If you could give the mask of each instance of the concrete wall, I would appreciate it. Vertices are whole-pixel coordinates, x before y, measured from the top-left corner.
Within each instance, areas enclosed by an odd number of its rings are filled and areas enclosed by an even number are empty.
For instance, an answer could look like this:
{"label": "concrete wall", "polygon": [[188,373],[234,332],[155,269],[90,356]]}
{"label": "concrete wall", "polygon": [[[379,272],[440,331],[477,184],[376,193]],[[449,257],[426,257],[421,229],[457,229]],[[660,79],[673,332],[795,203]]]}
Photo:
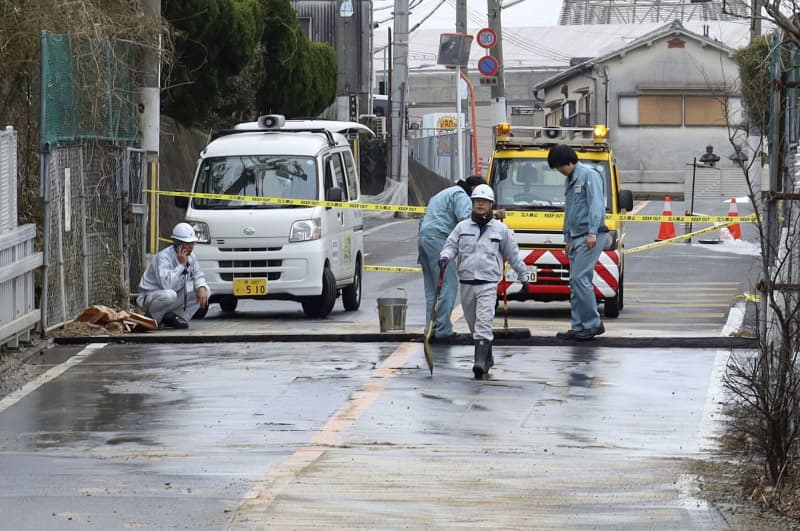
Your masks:
{"label": "concrete wall", "polygon": [[[732,97],[737,97],[738,68],[730,56],[715,46],[704,45],[699,41],[683,35],[668,35],[594,67],[589,74],[597,79],[597,83],[585,75],[578,75],[546,89],[544,99],[547,104],[556,104],[564,96],[560,93],[565,84],[568,88],[568,99],[576,99],[581,95],[576,91],[588,88],[593,93],[592,122],[601,123],[605,118],[605,94],[604,73],[608,78],[608,116],[606,121],[611,131],[610,140],[618,160],[624,186],[640,196],[671,194],[679,198],[682,194],[687,173],[687,164],[704,153],[706,144],[714,146],[714,152],[722,158],[717,166],[727,171],[736,167],[728,157],[734,152],[728,138],[728,127],[668,126],[633,126],[619,124],[619,98],[624,95],[719,95],[727,89]],[[684,48],[668,48],[668,41],[677,37],[684,41]],[[737,172],[725,172],[733,175]]]}

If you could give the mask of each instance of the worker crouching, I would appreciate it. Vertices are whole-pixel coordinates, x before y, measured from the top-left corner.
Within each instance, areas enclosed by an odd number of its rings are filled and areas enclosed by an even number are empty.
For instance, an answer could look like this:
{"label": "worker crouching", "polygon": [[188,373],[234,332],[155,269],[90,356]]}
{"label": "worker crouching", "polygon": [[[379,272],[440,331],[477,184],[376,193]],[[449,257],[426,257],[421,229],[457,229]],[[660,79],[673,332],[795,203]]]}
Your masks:
{"label": "worker crouching", "polygon": [[473,207],[471,217],[460,222],[449,235],[440,255],[439,266],[445,269],[451,260],[456,260],[463,312],[473,337],[475,348],[473,371],[475,379],[483,379],[494,364],[492,352],[493,332],[492,328],[497,298],[497,286],[502,277],[505,258],[516,272],[522,284],[522,293],[528,293],[528,275],[527,268],[520,256],[518,245],[514,240],[511,231],[501,222],[493,218],[492,211],[494,200],[494,191],[487,185],[475,186],[471,196]]}
{"label": "worker crouching", "polygon": [[154,255],[139,284],[140,292],[136,303],[145,310],[146,314],[156,320],[160,326],[182,329],[188,328],[190,320],[200,308],[207,308],[210,291],[204,275],[193,253],[194,245],[198,239],[193,228],[188,223],[179,223],[174,227],[171,237],[173,244]]}

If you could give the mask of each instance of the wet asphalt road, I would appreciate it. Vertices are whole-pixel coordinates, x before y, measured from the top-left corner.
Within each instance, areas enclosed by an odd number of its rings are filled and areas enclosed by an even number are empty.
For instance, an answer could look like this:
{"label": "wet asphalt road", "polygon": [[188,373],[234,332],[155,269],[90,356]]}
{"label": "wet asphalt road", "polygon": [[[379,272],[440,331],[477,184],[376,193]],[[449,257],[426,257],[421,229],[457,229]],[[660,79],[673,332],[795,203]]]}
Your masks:
{"label": "wet asphalt road", "polygon": [[243,344],[227,345],[103,346],[14,403],[14,394],[0,403],[0,506],[4,529],[251,529],[371,529],[475,527],[561,529],[583,528],[640,529],[724,528],[715,512],[693,498],[681,459],[700,455],[718,426],[714,379],[728,353],[720,351],[598,349],[586,344],[561,349],[498,347],[492,380],[477,382],[470,378],[471,348],[436,346],[436,377],[429,377],[418,345]]}
{"label": "wet asphalt road", "polygon": [[[61,346],[49,352],[51,371],[0,403],[0,529],[429,529],[433,528],[570,529],[721,529],[727,526],[716,511],[693,497],[692,477],[686,471],[685,459],[706,456],[719,426],[720,378],[728,350],[670,348],[670,337],[719,335],[738,296],[751,288],[758,260],[683,244],[630,255],[626,264],[626,305],[619,319],[605,321],[609,336],[654,338],[652,348],[603,348],[593,344],[495,347],[496,366],[490,381],[471,380],[471,347],[434,345],[436,374],[429,376],[419,343],[281,343],[273,340],[281,333],[378,331],[375,299],[404,287],[409,295],[407,330],[421,332],[425,315],[419,274],[365,274],[362,309],[343,313],[339,304],[329,319],[307,320],[295,303],[243,303],[233,318],[211,309],[208,318],[191,326],[198,343],[173,344],[167,331],[162,343]],[[415,262],[415,220],[374,220],[368,223],[368,264],[412,266]],[[508,324],[530,328],[533,334],[551,335],[569,323],[568,305],[561,303],[512,303]],[[204,334],[219,334],[221,329],[232,337],[256,330],[273,336],[271,341],[243,343],[203,343]],[[657,228],[650,224],[629,224],[628,247],[651,242]],[[654,201],[642,213],[660,213],[662,204]],[[495,328],[504,325],[500,308]],[[702,213],[720,214],[709,205]],[[455,329],[467,331],[462,318]]]}

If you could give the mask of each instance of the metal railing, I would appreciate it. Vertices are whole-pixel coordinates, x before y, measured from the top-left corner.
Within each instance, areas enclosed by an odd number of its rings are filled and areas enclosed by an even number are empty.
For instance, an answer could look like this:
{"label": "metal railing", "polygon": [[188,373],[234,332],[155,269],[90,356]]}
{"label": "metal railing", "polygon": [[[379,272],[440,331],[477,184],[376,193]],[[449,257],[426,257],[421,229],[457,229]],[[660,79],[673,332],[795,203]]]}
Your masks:
{"label": "metal railing", "polygon": [[35,307],[34,273],[43,263],[42,253],[35,252],[36,227],[32,224],[17,226],[17,132],[9,125],[4,131],[0,132],[0,347],[18,348],[20,340],[30,342],[30,333],[40,321],[40,310]]}

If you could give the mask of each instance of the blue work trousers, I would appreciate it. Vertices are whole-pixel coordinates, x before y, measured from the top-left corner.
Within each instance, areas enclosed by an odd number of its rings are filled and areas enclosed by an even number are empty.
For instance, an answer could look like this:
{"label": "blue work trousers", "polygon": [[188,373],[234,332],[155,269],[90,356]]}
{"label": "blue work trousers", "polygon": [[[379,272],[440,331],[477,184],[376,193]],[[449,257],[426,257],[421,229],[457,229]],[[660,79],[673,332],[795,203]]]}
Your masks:
{"label": "blue work trousers", "polygon": [[[418,241],[419,259],[423,274],[426,303],[426,327],[429,322],[434,302],[435,291],[438,280],[439,270],[438,262],[441,251],[445,243],[445,239],[420,235]],[[457,267],[455,263],[450,263],[446,268],[442,287],[440,292],[436,309],[436,321],[433,333],[434,337],[446,337],[454,333],[450,317],[455,304],[458,291],[458,282]]]}
{"label": "blue work trousers", "polygon": [[591,249],[587,248],[585,235],[571,240],[568,255],[570,266],[571,329],[575,331],[587,330],[599,326],[601,322],[599,315],[597,302],[592,282],[595,266],[607,242],[608,233],[598,233],[596,245]]}

